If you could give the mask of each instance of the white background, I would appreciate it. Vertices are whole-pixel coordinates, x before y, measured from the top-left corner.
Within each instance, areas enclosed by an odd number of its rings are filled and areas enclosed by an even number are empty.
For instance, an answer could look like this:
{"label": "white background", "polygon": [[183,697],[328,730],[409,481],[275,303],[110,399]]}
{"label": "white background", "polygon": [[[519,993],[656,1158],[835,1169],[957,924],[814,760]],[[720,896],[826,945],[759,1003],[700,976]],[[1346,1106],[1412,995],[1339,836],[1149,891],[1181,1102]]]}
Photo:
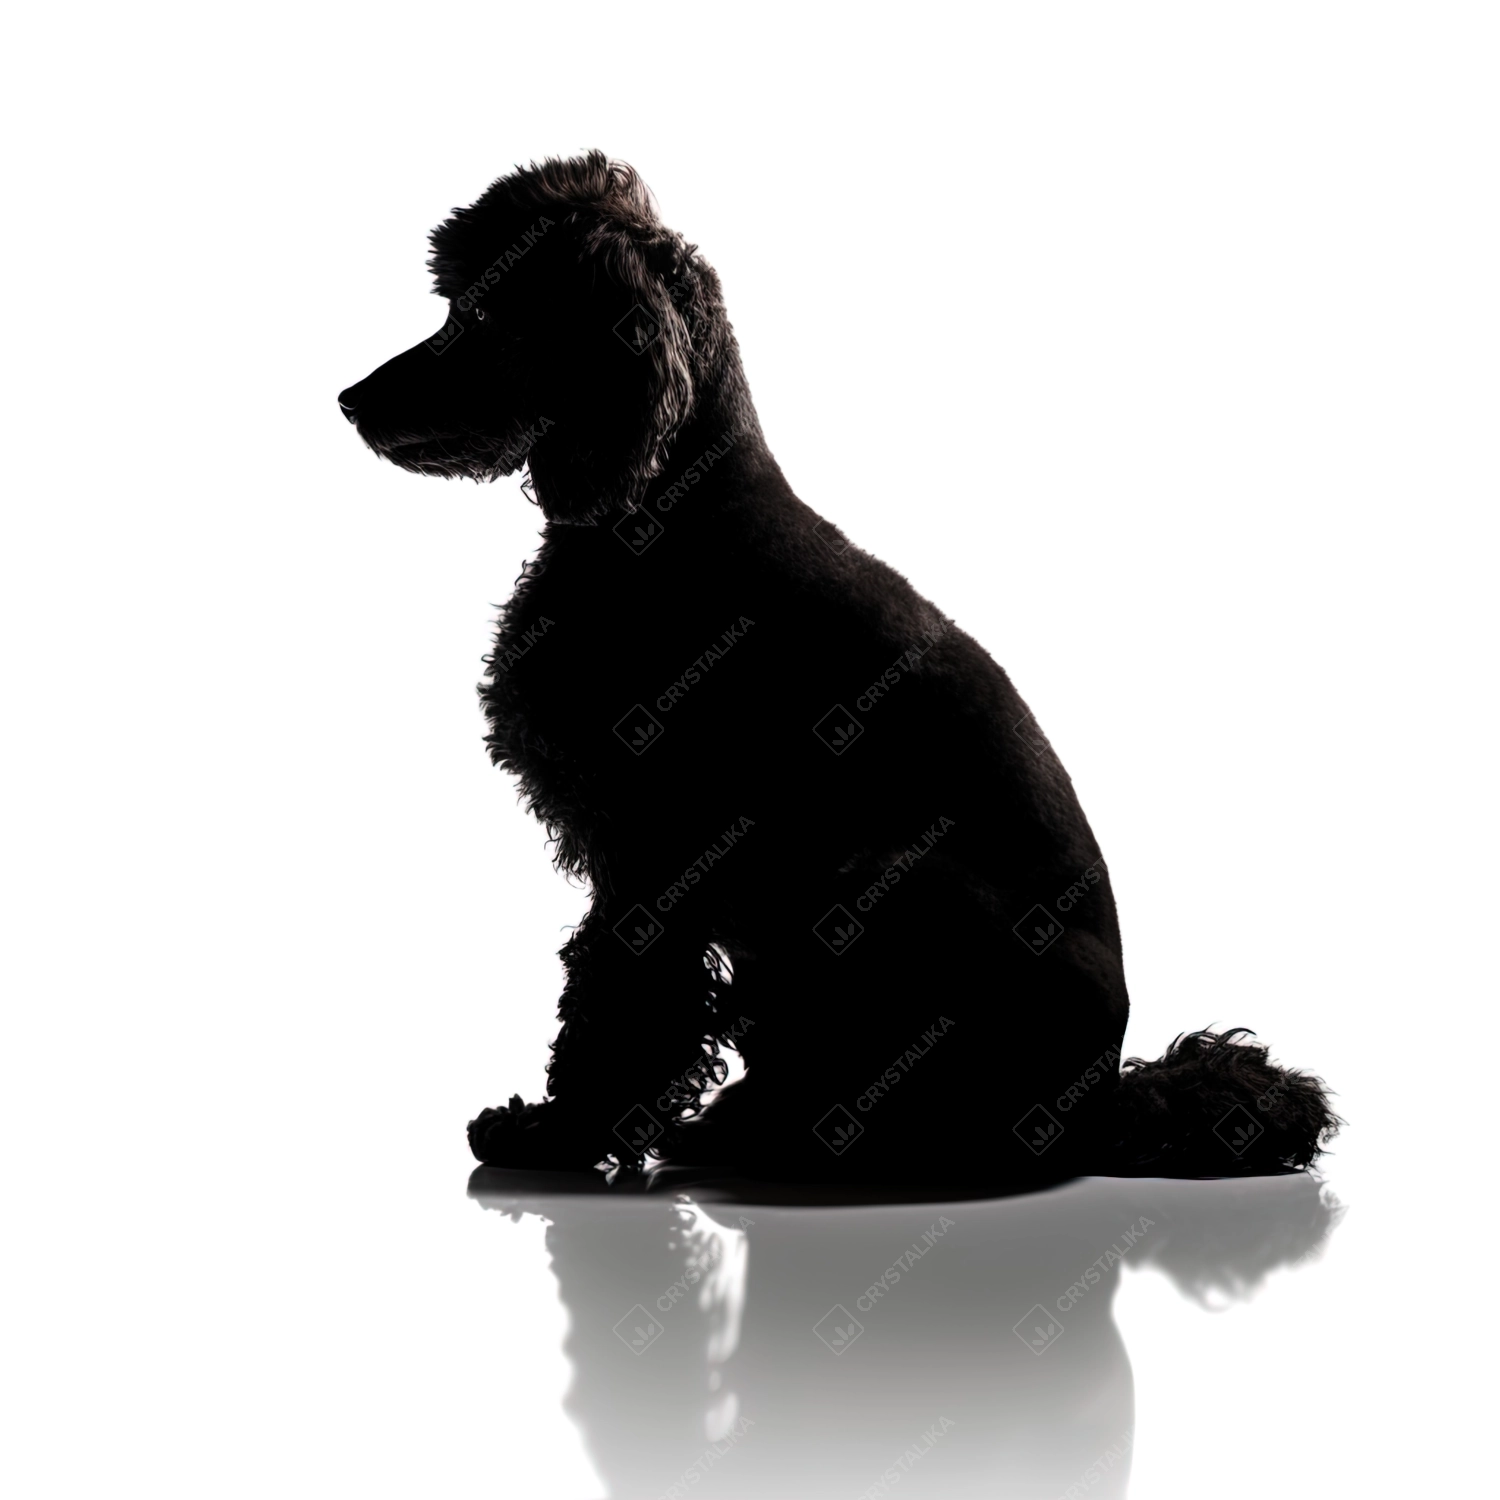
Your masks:
{"label": "white background", "polygon": [[[1135,1004],[1126,1046],[1153,1056],[1183,1028],[1248,1023],[1287,1061],[1325,1074],[1351,1124],[1327,1170],[1350,1212],[1327,1257],[1237,1314],[1238,1400],[1214,1407],[1196,1369],[1214,1330],[1142,1311],[1150,1279],[1126,1280],[1120,1311],[1138,1371],[1137,1495],[1305,1493],[1467,1485],[1486,1459],[1477,1434],[1493,1132],[1490,520],[1496,497],[1497,23],[1486,5],[1187,4],[964,7],[69,6],[14,23],[7,82],[5,649],[5,1075],[13,1494],[595,1494],[598,1485],[561,1410],[561,1324],[535,1218],[513,1225],[466,1202],[463,1123],[479,1106],[540,1090],[564,929],[583,909],[484,753],[474,689],[492,615],[537,537],[514,480],[482,489],[422,480],[376,462],[338,415],[335,393],[442,321],[424,272],[426,230],[517,162],[597,146],[632,163],[720,273],[768,440],[797,492],[930,595],[1005,664],[1067,763],[1112,867]],[[1305,1360],[1322,1369],[1314,1403],[1279,1397],[1276,1371]],[[512,1448],[480,1435],[501,1416],[530,1435]],[[1236,1423],[1258,1434],[1219,1474]]]}

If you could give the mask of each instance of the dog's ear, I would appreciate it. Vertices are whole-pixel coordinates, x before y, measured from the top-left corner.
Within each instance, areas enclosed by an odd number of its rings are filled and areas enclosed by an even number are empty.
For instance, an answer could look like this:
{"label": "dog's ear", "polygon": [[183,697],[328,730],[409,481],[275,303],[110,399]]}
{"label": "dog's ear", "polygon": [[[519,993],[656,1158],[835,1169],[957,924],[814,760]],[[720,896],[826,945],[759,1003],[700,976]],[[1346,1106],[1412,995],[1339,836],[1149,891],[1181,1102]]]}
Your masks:
{"label": "dog's ear", "polygon": [[611,281],[623,291],[630,304],[610,332],[638,365],[644,415],[636,451],[626,459],[633,476],[643,482],[660,472],[668,445],[692,412],[695,393],[693,339],[681,302],[688,288],[688,254],[679,237],[666,231],[644,242],[612,235],[601,248],[602,263]]}
{"label": "dog's ear", "polygon": [[634,507],[666,464],[671,443],[692,414],[704,352],[695,348],[691,319],[701,291],[692,248],[658,221],[646,190],[629,168],[611,163],[607,193],[577,214],[578,296],[570,321],[573,335],[557,353],[567,366],[557,370],[555,403],[562,407],[554,440],[539,445],[531,457],[532,477],[544,508],[554,517],[580,520]]}

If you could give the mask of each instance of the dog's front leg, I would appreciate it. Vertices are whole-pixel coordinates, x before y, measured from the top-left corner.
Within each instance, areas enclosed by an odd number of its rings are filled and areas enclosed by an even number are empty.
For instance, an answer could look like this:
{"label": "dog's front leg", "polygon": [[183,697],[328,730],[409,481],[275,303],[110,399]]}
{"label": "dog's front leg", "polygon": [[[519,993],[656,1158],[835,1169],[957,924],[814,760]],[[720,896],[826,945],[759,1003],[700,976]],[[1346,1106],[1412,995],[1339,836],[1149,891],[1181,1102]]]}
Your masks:
{"label": "dog's front leg", "polygon": [[680,918],[666,923],[639,902],[598,898],[561,953],[568,975],[558,1007],[562,1026],[552,1047],[547,1100],[525,1105],[516,1095],[505,1108],[484,1110],[469,1126],[469,1142],[478,1160],[493,1166],[583,1170],[610,1154],[635,1164],[663,1133],[666,1125],[714,1079],[716,1051],[710,1039],[720,1028],[714,1001],[722,994],[720,976],[706,961],[709,936],[694,923]]}

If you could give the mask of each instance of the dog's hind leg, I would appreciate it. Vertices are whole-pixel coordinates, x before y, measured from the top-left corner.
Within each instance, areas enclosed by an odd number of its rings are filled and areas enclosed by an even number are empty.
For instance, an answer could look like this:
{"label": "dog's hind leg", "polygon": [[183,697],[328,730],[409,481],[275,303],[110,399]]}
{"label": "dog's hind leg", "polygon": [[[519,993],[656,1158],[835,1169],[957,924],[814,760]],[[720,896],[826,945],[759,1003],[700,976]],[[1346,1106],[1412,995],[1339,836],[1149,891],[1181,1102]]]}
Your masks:
{"label": "dog's hind leg", "polygon": [[[1115,1084],[1127,1003],[1118,954],[1085,926],[1084,910],[1041,956],[1014,930],[1031,897],[994,886],[934,850],[883,889],[871,869],[853,862],[759,946],[757,965],[746,965],[735,1004],[756,1016],[746,1077],[723,1091],[700,1117],[668,1131],[668,1159],[757,1177],[901,1183],[942,1180],[1023,1184],[1089,1169],[1074,1147],[1092,1141],[1091,1119]],[[1038,1119],[1058,1134],[1034,1144]]]}

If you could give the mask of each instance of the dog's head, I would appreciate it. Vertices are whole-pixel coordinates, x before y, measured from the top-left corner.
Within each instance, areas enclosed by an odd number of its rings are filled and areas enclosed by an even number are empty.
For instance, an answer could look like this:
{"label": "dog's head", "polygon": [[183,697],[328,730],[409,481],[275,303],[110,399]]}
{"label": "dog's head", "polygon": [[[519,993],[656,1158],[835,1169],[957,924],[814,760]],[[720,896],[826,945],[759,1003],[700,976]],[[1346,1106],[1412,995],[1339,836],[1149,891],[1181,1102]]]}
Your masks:
{"label": "dog's head", "polygon": [[578,520],[632,505],[661,467],[667,446],[689,417],[728,336],[716,276],[683,239],[660,224],[647,189],[632,169],[593,151],[583,158],[545,161],[498,180],[471,206],[457,211],[431,235],[435,290],[448,301],[449,317],[440,332],[389,361],[339,396],[341,409],[376,453],[416,473],[491,480],[527,465],[540,503],[552,518]]}

